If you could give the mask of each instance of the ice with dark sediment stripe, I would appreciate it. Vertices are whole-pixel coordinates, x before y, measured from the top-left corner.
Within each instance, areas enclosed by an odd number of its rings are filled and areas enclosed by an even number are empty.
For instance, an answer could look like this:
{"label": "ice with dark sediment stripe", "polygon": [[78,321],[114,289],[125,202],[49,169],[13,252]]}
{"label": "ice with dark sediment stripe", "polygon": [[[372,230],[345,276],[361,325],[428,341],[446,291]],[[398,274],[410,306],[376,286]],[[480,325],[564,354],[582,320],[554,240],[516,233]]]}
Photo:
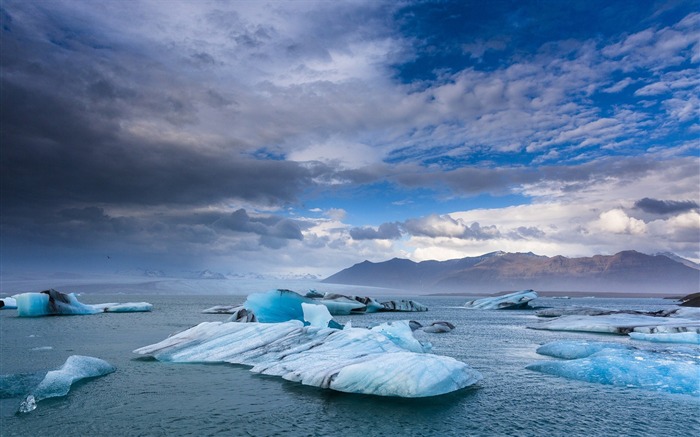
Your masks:
{"label": "ice with dark sediment stripe", "polygon": [[323,326],[329,319],[326,308],[304,303],[305,319],[315,322],[306,326],[303,321],[293,320],[277,323],[246,323],[206,322],[172,336],[158,343],[135,350],[137,354],[150,355],[160,361],[186,363],[222,362],[252,366],[251,372],[277,376],[306,385],[353,393],[414,398],[441,395],[471,386],[481,379],[481,375],[466,364],[455,359],[423,352],[427,348],[414,338],[407,321],[402,321],[385,324],[369,329],[348,327],[336,329]]}
{"label": "ice with dark sediment stripe", "polygon": [[529,308],[529,302],[537,298],[538,294],[532,290],[524,290],[500,296],[482,298],[466,302],[464,307],[470,309],[525,309]]}
{"label": "ice with dark sediment stripe", "polygon": [[18,316],[23,317],[36,317],[58,315],[87,315],[105,312],[147,312],[152,310],[152,304],[145,302],[113,303],[96,304],[92,305],[81,303],[77,298],[74,293],[62,293],[54,289],[50,289],[37,293],[23,293],[15,296],[17,306]]}

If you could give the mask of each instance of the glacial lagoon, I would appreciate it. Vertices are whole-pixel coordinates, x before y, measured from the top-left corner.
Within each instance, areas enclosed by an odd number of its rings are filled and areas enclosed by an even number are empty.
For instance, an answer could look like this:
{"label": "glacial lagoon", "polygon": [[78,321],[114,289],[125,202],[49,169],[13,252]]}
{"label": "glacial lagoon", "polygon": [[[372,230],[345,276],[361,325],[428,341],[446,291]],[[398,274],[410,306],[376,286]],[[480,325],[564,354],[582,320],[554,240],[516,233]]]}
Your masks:
{"label": "glacial lagoon", "polygon": [[[654,350],[679,347],[697,361],[700,351],[697,345],[648,342],[611,334],[538,330],[527,328],[543,320],[535,316],[536,310],[465,310],[466,297],[409,296],[429,307],[429,312],[403,313],[375,313],[333,317],[339,322],[365,327],[398,320],[415,320],[426,326],[436,321],[450,321],[456,329],[437,334],[416,330],[415,335],[419,341],[432,344],[432,353],[464,362],[484,377],[474,385],[447,395],[416,399],[350,394],[307,386],[280,378],[252,373],[249,366],[226,364],[173,364],[134,354],[133,350],[155,343],[202,322],[224,322],[227,314],[205,314],[201,311],[217,305],[241,305],[246,296],[205,296],[125,295],[81,294],[80,301],[89,304],[111,301],[142,300],[153,304],[153,312],[59,317],[21,318],[12,310],[0,311],[2,374],[31,374],[60,368],[71,354],[96,357],[113,365],[117,371],[101,377],[75,383],[66,396],[42,400],[35,411],[25,414],[16,413],[22,396],[4,396],[0,401],[0,434],[4,436],[58,435],[303,435],[456,435],[636,435],[665,436],[688,435],[700,428],[700,399],[693,395],[575,380],[527,368],[538,363],[551,362],[554,358],[536,352],[542,345],[564,341],[604,342],[634,347],[646,356],[654,356]],[[673,307],[673,301],[661,299],[554,299],[541,297],[531,302],[534,307],[582,306],[653,311]]]}

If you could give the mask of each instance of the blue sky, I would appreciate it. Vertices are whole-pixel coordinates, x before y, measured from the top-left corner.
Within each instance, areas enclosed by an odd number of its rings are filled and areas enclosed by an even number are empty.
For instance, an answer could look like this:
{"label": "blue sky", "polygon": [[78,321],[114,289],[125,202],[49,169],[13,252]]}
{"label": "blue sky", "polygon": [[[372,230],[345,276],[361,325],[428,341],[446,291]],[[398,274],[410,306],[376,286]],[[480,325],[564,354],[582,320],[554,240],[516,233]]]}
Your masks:
{"label": "blue sky", "polygon": [[396,257],[418,260],[461,258],[498,250],[578,257],[635,249],[646,253],[669,252],[700,261],[700,126],[699,119],[700,14],[697,1],[466,1],[452,2],[310,1],[278,2],[175,1],[107,2],[68,1],[32,2],[7,0],[2,3],[1,108],[2,273],[158,269],[172,272],[207,269],[223,272],[307,273],[326,275],[363,260],[380,261]]}

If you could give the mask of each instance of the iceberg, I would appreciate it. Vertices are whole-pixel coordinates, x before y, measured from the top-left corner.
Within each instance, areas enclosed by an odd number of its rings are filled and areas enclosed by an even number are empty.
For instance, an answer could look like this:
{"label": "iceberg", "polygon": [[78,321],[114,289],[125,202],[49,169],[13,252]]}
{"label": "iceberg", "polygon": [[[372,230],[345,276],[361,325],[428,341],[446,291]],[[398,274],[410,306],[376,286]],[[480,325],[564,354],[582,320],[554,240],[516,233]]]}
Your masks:
{"label": "iceberg", "polygon": [[242,306],[239,306],[234,308],[234,309],[231,313],[232,315],[226,320],[229,322],[238,322],[240,323],[257,322],[257,318],[253,312],[248,310]]}
{"label": "iceberg", "polygon": [[421,323],[414,320],[408,321],[409,326],[412,331],[421,330],[428,333],[444,333],[452,331],[455,327],[452,323],[444,321],[438,321],[424,327]]}
{"label": "iceberg", "polygon": [[372,297],[352,296],[350,297],[366,306],[364,312],[369,313],[373,313],[381,311],[385,311],[385,306]]}
{"label": "iceberg", "polygon": [[69,357],[59,369],[44,373],[5,375],[0,376],[0,398],[19,396],[31,392],[22,400],[18,412],[25,413],[35,410],[37,402],[48,398],[64,396],[69,392],[73,383],[88,378],[92,378],[106,375],[115,371],[115,367],[103,360],[93,357],[74,355]]}
{"label": "iceberg", "polygon": [[153,305],[149,303],[145,302],[129,302],[125,303],[107,303],[90,305],[95,309],[105,312],[111,312],[115,313],[122,312],[148,312],[152,311]]}
{"label": "iceberg", "polygon": [[237,305],[217,305],[206,309],[201,312],[207,314],[233,314],[237,312],[243,306]]}
{"label": "iceberg", "polygon": [[255,373],[278,376],[301,384],[351,393],[415,398],[446,394],[475,384],[482,376],[466,364],[455,359],[416,351],[424,348],[416,341],[411,340],[412,334],[407,322],[376,327],[372,329],[347,327],[339,329],[310,325],[306,326],[300,320],[291,320],[279,323],[243,323],[205,322],[155,344],[136,349],[134,353],[152,356],[160,361],[182,363],[200,363],[221,362],[251,366],[251,371]]}
{"label": "iceberg", "polygon": [[529,308],[529,302],[538,297],[538,294],[532,290],[524,290],[496,297],[487,297],[466,302],[464,306],[465,308],[474,309],[525,309]]}
{"label": "iceberg", "polygon": [[700,332],[700,320],[680,317],[662,317],[621,313],[595,316],[575,315],[563,316],[528,326],[529,328],[534,329],[560,331],[572,331],[606,333],[625,335],[631,332],[653,333]]}
{"label": "iceberg", "polygon": [[53,315],[79,315],[94,314],[101,311],[90,305],[86,305],[78,301],[73,293],[65,294],[51,289],[37,293],[24,293],[16,296],[18,313],[19,317],[35,317]]}
{"label": "iceberg", "polygon": [[396,312],[421,312],[428,311],[428,307],[422,304],[412,300],[392,300],[381,303],[384,308],[379,311]]}
{"label": "iceberg", "polygon": [[557,341],[540,346],[536,351],[539,354],[568,360],[587,357],[604,349],[632,349],[632,346],[626,345],[619,343],[591,342],[585,341]]}
{"label": "iceberg", "polygon": [[0,299],[0,309],[17,309],[17,305],[16,300],[14,297],[8,297]]}
{"label": "iceberg", "polygon": [[700,344],[700,333],[696,332],[685,332],[663,333],[653,333],[631,332],[628,334],[632,339],[652,342],[673,343],[696,344]]}
{"label": "iceberg", "polygon": [[[249,295],[243,305],[247,312],[252,312],[257,321],[263,323],[277,323],[292,320],[307,322],[304,317],[303,303],[313,305],[317,305],[318,301],[300,295],[290,290],[282,289],[278,289],[262,293],[254,293]],[[337,328],[343,327],[331,319],[329,322],[329,326]]]}
{"label": "iceberg", "polygon": [[152,304],[145,302],[111,303],[98,304],[90,305],[79,302],[74,293],[65,294],[52,289],[36,293],[23,293],[16,296],[18,316],[23,317],[35,317],[55,315],[86,315],[104,312],[147,312],[152,310]]}
{"label": "iceberg", "polygon": [[429,333],[445,333],[450,332],[456,327],[452,323],[444,321],[438,321],[431,324],[422,328],[423,331]]}
{"label": "iceberg", "polygon": [[326,293],[322,299],[316,300],[316,302],[325,305],[332,315],[348,315],[352,313],[364,313],[366,309],[366,305],[353,298],[338,294]]}
{"label": "iceberg", "polygon": [[[582,347],[578,353],[569,354],[573,349],[569,342],[556,342],[542,347],[566,359],[557,361],[543,361],[527,365],[527,369],[577,380],[623,387],[633,387],[642,389],[700,396],[700,356],[696,350],[688,349],[653,351],[622,347],[618,344],[600,343]],[[568,359],[568,355],[574,358]]]}

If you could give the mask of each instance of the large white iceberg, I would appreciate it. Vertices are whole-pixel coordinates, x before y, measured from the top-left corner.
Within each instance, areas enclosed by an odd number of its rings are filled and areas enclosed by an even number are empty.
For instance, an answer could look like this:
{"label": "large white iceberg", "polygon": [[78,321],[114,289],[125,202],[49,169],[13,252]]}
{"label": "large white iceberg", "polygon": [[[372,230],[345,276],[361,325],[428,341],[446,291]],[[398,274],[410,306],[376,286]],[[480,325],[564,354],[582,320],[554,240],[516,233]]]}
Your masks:
{"label": "large white iceberg", "polygon": [[525,290],[495,297],[487,297],[466,302],[464,306],[465,308],[474,309],[524,309],[529,307],[528,303],[532,300],[537,298],[538,294],[532,290]]}
{"label": "large white iceberg", "polygon": [[115,367],[103,360],[93,357],[74,355],[69,357],[59,369],[47,372],[42,379],[42,374],[28,374],[6,375],[0,376],[0,394],[4,397],[11,397],[28,393],[20,404],[19,412],[26,413],[36,409],[36,403],[44,399],[55,397],[64,396],[69,392],[72,384],[83,379],[106,375],[115,371]]}
{"label": "large white iceberg", "polygon": [[152,304],[145,302],[113,303],[109,303],[90,305],[79,302],[74,293],[65,294],[52,289],[36,293],[23,293],[15,296],[17,305],[18,315],[21,317],[36,317],[54,315],[86,315],[104,312],[139,312],[152,310]]}
{"label": "large white iceberg", "polygon": [[[527,369],[577,380],[610,385],[700,396],[700,355],[696,350],[688,348],[672,350],[649,351],[608,343],[587,344],[577,348],[570,342],[555,342],[544,346],[549,354],[567,359],[554,361],[542,361],[528,365]],[[537,353],[543,353],[541,347]]]}
{"label": "large white iceberg", "polygon": [[177,362],[223,362],[252,366],[251,371],[262,374],[279,376],[285,379],[307,385],[347,392],[385,396],[414,397],[428,397],[452,392],[472,385],[481,379],[481,375],[466,364],[449,357],[417,352],[422,346],[413,338],[407,321],[368,329],[347,327],[343,330],[310,325],[298,320],[290,320],[280,323],[244,323],[206,322],[172,336],[156,344],[136,349],[135,353],[153,356],[160,361]]}

